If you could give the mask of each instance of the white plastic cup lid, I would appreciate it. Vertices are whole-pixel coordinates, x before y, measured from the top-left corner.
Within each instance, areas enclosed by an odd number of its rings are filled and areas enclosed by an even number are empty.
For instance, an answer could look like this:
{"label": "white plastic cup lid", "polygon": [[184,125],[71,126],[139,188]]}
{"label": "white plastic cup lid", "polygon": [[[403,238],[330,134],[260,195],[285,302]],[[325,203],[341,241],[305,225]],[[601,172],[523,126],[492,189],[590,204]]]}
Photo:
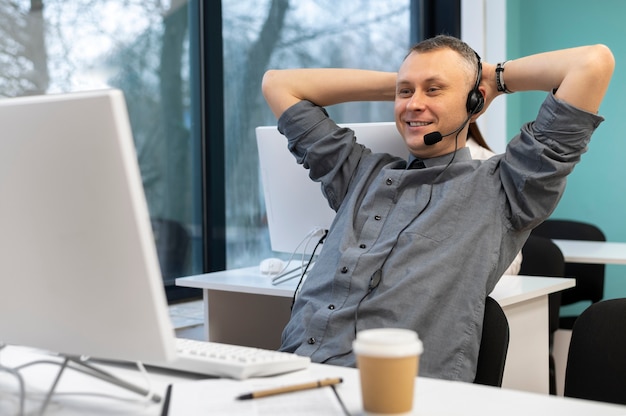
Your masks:
{"label": "white plastic cup lid", "polygon": [[380,356],[399,357],[420,354],[423,352],[423,345],[416,332],[408,329],[394,328],[378,328],[358,331],[356,339],[353,343],[353,350],[356,355],[360,354],[374,356]]}

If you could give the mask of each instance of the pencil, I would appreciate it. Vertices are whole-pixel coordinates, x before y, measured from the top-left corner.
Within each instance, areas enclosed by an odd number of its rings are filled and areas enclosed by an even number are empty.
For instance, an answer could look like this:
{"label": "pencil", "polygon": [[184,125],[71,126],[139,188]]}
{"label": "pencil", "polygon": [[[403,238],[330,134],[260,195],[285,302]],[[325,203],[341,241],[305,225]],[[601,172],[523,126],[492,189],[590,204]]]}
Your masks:
{"label": "pencil", "polygon": [[281,394],[286,393],[299,391],[335,385],[343,382],[342,378],[328,378],[326,379],[294,385],[275,388],[253,392],[241,395],[237,397],[237,400],[246,400]]}

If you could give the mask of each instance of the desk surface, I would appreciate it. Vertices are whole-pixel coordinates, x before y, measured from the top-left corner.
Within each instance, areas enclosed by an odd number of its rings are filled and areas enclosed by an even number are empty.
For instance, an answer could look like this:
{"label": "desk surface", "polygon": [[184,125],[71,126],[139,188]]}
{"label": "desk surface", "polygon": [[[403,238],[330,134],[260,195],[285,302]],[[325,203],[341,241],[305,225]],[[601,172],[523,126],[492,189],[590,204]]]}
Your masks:
{"label": "desk surface", "polygon": [[[419,377],[416,384],[415,415],[493,415],[566,414],[570,416],[581,416],[626,415],[626,406],[622,406],[476,385],[468,383],[445,381]],[[155,415],[161,415],[161,404],[152,404],[141,400],[134,394],[77,372],[71,371],[64,374],[56,391],[61,393],[54,396],[46,415]],[[342,377],[344,382],[337,390],[352,415],[361,415],[361,401],[357,370],[349,368],[312,364],[309,369],[277,377],[251,380],[260,383],[272,382],[288,384],[327,377]],[[101,366],[106,370],[135,383],[150,383],[156,392],[163,392],[169,383],[204,383],[195,376],[172,372],[155,372],[149,370],[148,381],[138,372],[122,366]],[[41,403],[43,392],[48,389],[58,367],[49,365],[36,365],[22,371],[27,389],[27,414],[31,414]],[[0,372],[0,415],[17,415],[17,382],[7,373]],[[17,365],[39,358],[54,359],[28,349],[13,347],[8,347],[0,352],[3,365]],[[232,406],[238,407],[237,402],[221,399],[227,405],[228,414],[264,415],[263,406],[258,406],[255,411],[238,413],[236,408],[229,411]],[[241,392],[248,392],[251,384],[242,382]],[[295,408],[286,410],[291,414],[296,415],[304,413]],[[186,416],[195,416],[193,410],[203,406],[194,406]],[[264,400],[281,400],[281,396],[275,396]]]}
{"label": "desk surface", "polygon": [[[247,267],[249,268],[236,269],[191,276],[176,279],[176,285],[182,286],[212,290],[286,297],[292,297],[297,284],[297,279],[293,279],[284,283],[273,285],[270,277],[261,275],[258,267]],[[505,275],[500,280],[491,294],[503,307],[575,286],[575,279],[514,275]]]}
{"label": "desk surface", "polygon": [[[289,319],[288,305],[298,282],[294,280],[276,286],[272,285],[270,277],[262,276],[257,266],[176,279],[178,285],[204,289],[205,300],[205,323],[208,329],[206,338],[214,341],[275,348],[284,325]],[[491,295],[503,308],[508,320],[511,334],[503,384],[508,387],[537,392],[548,392],[548,294],[575,286],[575,279],[509,275],[502,277]],[[261,298],[272,303],[255,304]],[[263,310],[264,314],[258,314],[257,310]]]}
{"label": "desk surface", "polygon": [[276,285],[272,284],[272,278],[261,274],[258,266],[200,274],[176,279],[176,285],[203,289],[255,294],[286,297],[292,297],[299,279],[292,279]]}
{"label": "desk surface", "polygon": [[626,243],[620,242],[585,241],[573,240],[567,240],[555,239],[554,241],[563,254],[566,262],[575,263],[617,264],[626,264]]}

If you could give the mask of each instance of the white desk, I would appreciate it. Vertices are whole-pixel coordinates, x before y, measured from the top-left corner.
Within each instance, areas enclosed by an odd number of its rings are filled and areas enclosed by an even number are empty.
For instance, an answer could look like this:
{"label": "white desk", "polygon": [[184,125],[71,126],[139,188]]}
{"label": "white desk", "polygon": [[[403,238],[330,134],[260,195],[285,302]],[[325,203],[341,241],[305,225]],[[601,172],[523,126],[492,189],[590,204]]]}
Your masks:
{"label": "white desk", "polygon": [[[177,279],[176,285],[203,289],[206,339],[213,341],[275,349],[279,347],[282,329],[289,320],[291,301],[298,279],[276,286],[272,285],[270,278],[260,275],[258,266],[186,277]],[[503,308],[510,325],[510,342],[502,386],[522,390],[545,393],[549,393],[549,357],[548,294],[575,286],[575,279],[521,276],[503,276],[491,296],[495,298]]]}
{"label": "white desk", "polygon": [[620,242],[587,241],[573,240],[568,240],[554,239],[555,244],[557,245],[563,254],[565,261],[571,263],[617,264],[626,265],[626,243]]}
{"label": "white desk", "polygon": [[[415,416],[449,415],[486,416],[506,414],[512,416],[542,415],[549,414],[575,416],[599,416],[626,415],[626,406],[622,406],[476,385],[470,383],[452,382],[418,377],[415,389]],[[135,415],[156,416],[161,414],[162,404],[144,402],[135,394],[74,371],[69,371],[63,375],[57,388],[58,394],[54,396],[46,414],[50,416],[117,415]],[[342,377],[344,381],[337,390],[351,415],[360,415],[362,411],[357,369],[312,364],[309,369],[277,377],[252,380],[261,383],[290,384],[304,380],[315,380],[327,377]],[[27,388],[26,414],[34,414],[41,403],[41,394],[49,388],[58,367],[49,365],[38,365],[22,371]],[[199,379],[195,376],[172,372],[157,372],[150,369],[147,381],[138,371],[120,366],[102,366],[107,370],[132,382],[143,385],[149,382],[155,391],[164,394],[167,384],[188,382]],[[0,373],[0,414],[8,416],[17,415],[17,382],[5,373]],[[16,365],[43,357],[30,350],[16,347],[9,347],[0,353],[4,365]],[[242,403],[224,396],[219,400],[228,406],[220,414],[236,414]],[[195,416],[202,406],[190,406],[190,412],[184,416]],[[256,411],[243,413],[253,415],[264,416],[269,414],[258,407]],[[240,393],[248,392],[250,388],[246,382],[237,382],[242,385]],[[284,410],[290,414],[297,415],[303,413],[297,408]],[[280,400],[285,396],[275,396],[264,400]],[[196,400],[202,401],[211,394],[200,395]],[[217,380],[208,383],[222,383]]]}

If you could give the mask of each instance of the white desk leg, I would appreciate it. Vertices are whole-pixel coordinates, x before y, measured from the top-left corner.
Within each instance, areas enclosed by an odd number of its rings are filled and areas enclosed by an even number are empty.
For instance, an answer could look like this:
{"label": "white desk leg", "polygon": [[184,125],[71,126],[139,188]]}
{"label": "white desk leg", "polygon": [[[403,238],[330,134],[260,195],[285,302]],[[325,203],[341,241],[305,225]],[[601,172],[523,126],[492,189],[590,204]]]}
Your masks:
{"label": "white desk leg", "polygon": [[546,295],[534,299],[508,306],[503,308],[508,320],[510,329],[510,340],[503,380],[503,387],[540,393],[549,394],[549,359],[548,296]]}
{"label": "white desk leg", "polygon": [[564,396],[564,388],[565,374],[567,365],[567,361],[572,332],[570,329],[558,329],[555,333],[554,337],[553,354],[555,361],[556,385],[556,394],[560,396]]}
{"label": "white desk leg", "polygon": [[210,334],[209,325],[210,320],[209,317],[209,290],[204,288],[203,293],[203,301],[204,329],[204,338],[205,342],[210,340],[209,335]]}

